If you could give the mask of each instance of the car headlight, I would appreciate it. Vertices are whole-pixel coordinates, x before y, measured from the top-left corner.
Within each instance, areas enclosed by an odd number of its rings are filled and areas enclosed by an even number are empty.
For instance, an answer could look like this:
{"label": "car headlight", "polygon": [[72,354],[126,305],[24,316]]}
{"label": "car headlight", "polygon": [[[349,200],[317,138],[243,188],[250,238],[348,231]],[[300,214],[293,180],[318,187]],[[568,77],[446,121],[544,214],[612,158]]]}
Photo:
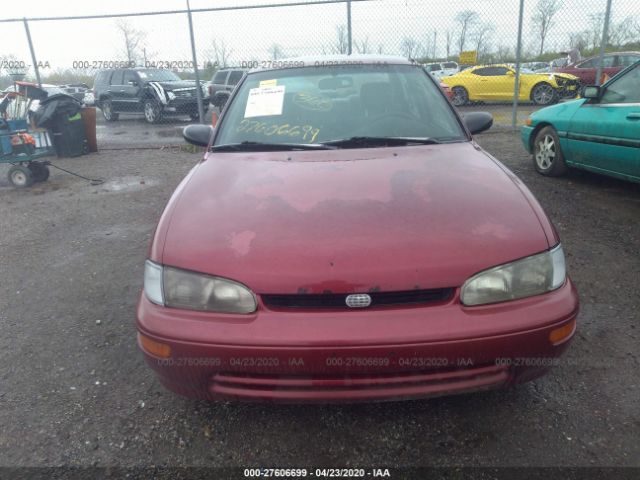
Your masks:
{"label": "car headlight", "polygon": [[171,267],[162,266],[147,260],[145,266],[144,292],[148,299],[154,303],[169,307],[212,312],[245,314],[254,312],[257,307],[256,299],[253,293],[245,286],[234,281],[218,277],[186,271]]}
{"label": "car headlight", "polygon": [[560,244],[551,250],[483,271],[470,278],[464,283],[461,293],[461,300],[464,305],[471,306],[507,301],[533,296],[555,290],[564,284],[566,276],[564,253]]}
{"label": "car headlight", "polygon": [[174,100],[176,97],[175,93],[172,91],[167,91],[167,96],[169,100],[170,101]]}

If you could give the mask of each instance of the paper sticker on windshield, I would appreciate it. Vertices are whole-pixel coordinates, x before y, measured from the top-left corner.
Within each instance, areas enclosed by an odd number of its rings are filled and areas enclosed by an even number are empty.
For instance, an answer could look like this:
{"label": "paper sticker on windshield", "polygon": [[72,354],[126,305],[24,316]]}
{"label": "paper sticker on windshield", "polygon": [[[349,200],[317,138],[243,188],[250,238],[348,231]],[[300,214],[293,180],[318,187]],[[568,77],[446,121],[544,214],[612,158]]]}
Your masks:
{"label": "paper sticker on windshield", "polygon": [[281,115],[282,113],[285,90],[285,86],[274,86],[272,87],[262,87],[250,89],[244,116],[244,118]]}
{"label": "paper sticker on windshield", "polygon": [[277,86],[277,81],[276,79],[272,79],[270,80],[264,80],[260,81],[259,86],[260,87],[273,87]]}
{"label": "paper sticker on windshield", "polygon": [[141,79],[142,78],[146,78],[147,76],[148,75],[144,72],[140,71],[138,73]]}

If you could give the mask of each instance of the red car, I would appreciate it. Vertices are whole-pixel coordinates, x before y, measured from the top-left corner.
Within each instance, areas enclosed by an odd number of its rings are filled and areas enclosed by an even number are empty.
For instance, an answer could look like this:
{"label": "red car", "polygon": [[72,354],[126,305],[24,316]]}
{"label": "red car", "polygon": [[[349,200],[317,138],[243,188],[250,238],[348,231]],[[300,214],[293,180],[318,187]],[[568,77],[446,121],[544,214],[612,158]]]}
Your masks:
{"label": "red car", "polygon": [[[615,75],[625,68],[632,65],[640,60],[640,52],[618,52],[616,53],[608,53],[604,55],[602,73],[604,78],[602,83]],[[596,83],[596,79],[599,60],[599,56],[594,56],[564,67],[554,68],[554,72],[571,74],[579,77],[583,85],[591,85]]]}
{"label": "red car", "polygon": [[277,68],[250,71],[235,89],[215,128],[196,124],[183,130],[187,142],[207,147],[204,155],[175,191],[158,223],[145,266],[144,289],[137,308],[138,342],[149,364],[169,390],[196,398],[305,402],[390,400],[449,394],[504,387],[528,381],[546,372],[566,348],[575,331],[579,297],[565,270],[564,253],[556,230],[526,186],[473,140],[472,135],[492,126],[491,115],[477,111],[460,117],[433,79],[418,65],[396,57],[347,56],[286,60]]}
{"label": "red car", "polygon": [[446,84],[442,82],[439,82],[439,85],[449,100],[452,100],[453,98],[453,93],[450,87]]}

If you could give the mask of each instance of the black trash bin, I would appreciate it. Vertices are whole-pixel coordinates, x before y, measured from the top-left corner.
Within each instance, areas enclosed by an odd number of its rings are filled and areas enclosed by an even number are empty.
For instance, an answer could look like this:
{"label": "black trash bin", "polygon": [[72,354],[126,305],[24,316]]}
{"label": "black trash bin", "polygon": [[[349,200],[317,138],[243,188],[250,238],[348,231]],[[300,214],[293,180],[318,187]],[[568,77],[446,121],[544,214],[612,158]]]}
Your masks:
{"label": "black trash bin", "polygon": [[81,108],[81,103],[71,96],[64,94],[55,94],[41,101],[39,108],[35,115],[36,126],[47,128],[53,143],[56,152],[59,157],[76,157],[88,152],[87,143],[84,126],[80,112]]}
{"label": "black trash bin", "polygon": [[64,115],[58,116],[50,128],[50,132],[56,153],[58,157],[74,157],[82,155],[87,152],[87,145],[84,126],[80,113],[70,116]]}

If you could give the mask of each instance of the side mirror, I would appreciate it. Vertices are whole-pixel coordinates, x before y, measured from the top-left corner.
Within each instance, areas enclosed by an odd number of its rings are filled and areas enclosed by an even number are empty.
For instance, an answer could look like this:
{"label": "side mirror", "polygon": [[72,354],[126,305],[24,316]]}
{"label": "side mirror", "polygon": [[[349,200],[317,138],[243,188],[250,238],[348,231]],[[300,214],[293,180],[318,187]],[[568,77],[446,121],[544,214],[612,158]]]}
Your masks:
{"label": "side mirror", "polygon": [[132,86],[138,86],[138,82],[135,80],[129,80],[127,83]]}
{"label": "side mirror", "polygon": [[588,99],[595,99],[597,100],[601,98],[602,90],[603,89],[599,86],[591,85],[584,87],[582,93],[582,97]]}
{"label": "side mirror", "polygon": [[208,125],[196,124],[186,126],[183,130],[183,138],[190,144],[203,147],[207,147],[212,136],[214,131],[213,127]]}
{"label": "side mirror", "polygon": [[507,70],[507,75],[510,76],[515,76],[515,72],[512,70]]}
{"label": "side mirror", "polygon": [[490,113],[486,112],[472,112],[463,114],[463,120],[468,129],[472,135],[488,130],[492,126],[493,122],[493,117]]}

